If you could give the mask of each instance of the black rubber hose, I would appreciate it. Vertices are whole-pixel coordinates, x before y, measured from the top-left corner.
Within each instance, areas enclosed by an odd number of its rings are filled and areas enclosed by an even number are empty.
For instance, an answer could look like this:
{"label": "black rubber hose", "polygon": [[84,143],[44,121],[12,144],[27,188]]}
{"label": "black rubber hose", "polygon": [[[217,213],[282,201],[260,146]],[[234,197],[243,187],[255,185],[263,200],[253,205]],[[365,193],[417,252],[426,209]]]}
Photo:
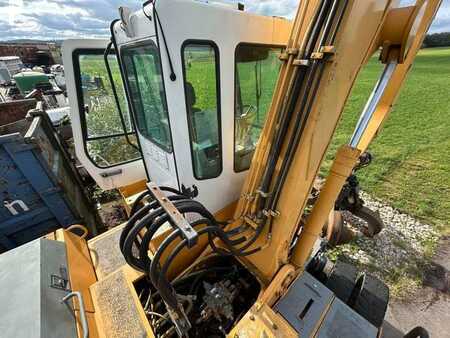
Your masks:
{"label": "black rubber hose", "polygon": [[[119,245],[122,250],[124,240],[127,234],[136,221],[144,216],[145,213],[154,208],[158,207],[157,201],[152,201],[149,205],[145,206],[140,209],[137,209],[137,204],[139,203],[134,202],[133,209],[135,205],[137,210],[131,216],[123,230],[119,241]],[[174,200],[188,198],[180,193],[179,191],[173,188],[169,187],[160,187],[161,190],[173,193],[176,195],[171,195],[166,198],[172,201]],[[148,190],[138,196],[142,199],[151,192]]]}
{"label": "black rubber hose", "polygon": [[[166,222],[170,223],[170,219],[163,209],[160,207],[138,221],[128,232],[123,243],[122,252],[128,264],[140,271],[146,272],[150,263],[147,252],[150,241],[159,228]],[[187,199],[183,199],[181,200],[175,200],[174,204],[181,213],[197,213],[203,217],[214,220],[212,214],[202,205],[199,202]],[[148,228],[141,242],[139,250],[140,254],[138,258],[135,257],[132,250],[134,242],[139,233],[144,227]]]}
{"label": "black rubber hose", "polygon": [[[165,242],[161,246],[161,251],[158,250],[158,252],[153,261],[151,267],[150,275],[152,280],[152,282],[156,279],[157,284],[155,285],[159,290],[165,287],[166,294],[170,297],[177,297],[175,291],[166,277],[168,269],[175,258],[183,248],[185,248],[187,244],[186,240],[181,241],[172,251],[165,261],[163,267],[159,270],[159,266],[158,261],[165,250],[173,241],[176,237],[175,233],[172,238],[167,238]],[[213,234],[219,234],[219,239],[221,235],[223,236],[224,232],[219,228],[215,226],[208,226],[197,231],[200,236],[206,233],[211,240]],[[205,219],[193,222],[193,226],[197,226],[202,224],[209,223],[209,221]]]}
{"label": "black rubber hose", "polygon": [[[205,233],[204,229],[209,229],[208,233],[210,244],[213,248],[216,248],[213,242],[214,236],[218,237],[230,249],[230,253],[234,255],[239,255],[239,252],[230,245],[230,241],[227,236],[225,231],[218,226],[212,225],[212,220],[204,218],[192,223],[194,227],[202,224],[207,226],[203,228],[198,231],[199,236]],[[166,249],[174,240],[180,236],[180,230],[177,229],[168,236],[163,242],[160,246],[151,263],[150,270],[150,277],[156,288],[158,282],[157,277],[167,274],[167,268],[164,268],[160,271],[158,271],[158,261],[161,256]],[[176,247],[168,257],[165,262],[164,266],[169,267],[171,260],[173,260],[178,252],[182,250],[187,244],[187,240],[183,239]],[[222,254],[222,250],[218,253]]]}
{"label": "black rubber hose", "polygon": [[[163,243],[155,256],[151,266],[150,277],[155,287],[160,291],[160,295],[171,308],[176,309],[177,307],[177,300],[176,293],[169,281],[167,277],[167,272],[171,264],[180,251],[187,246],[187,241],[183,240],[175,247],[165,261],[161,269],[158,269],[159,265],[158,263],[164,250],[178,237],[179,230],[177,230],[169,236]],[[201,236],[206,233],[209,237],[211,232],[215,231],[217,227],[213,226],[208,226],[197,231],[199,236]],[[200,220],[193,223],[194,226],[207,223],[209,220]]]}
{"label": "black rubber hose", "polygon": [[[162,243],[155,254],[150,266],[149,273],[150,278],[153,284],[158,290],[161,297],[167,305],[173,309],[178,309],[178,303],[175,291],[160,267],[160,262],[162,255],[169,245],[180,236],[181,231],[177,229],[168,236]],[[165,266],[169,266],[175,257],[187,243],[185,239],[180,242],[166,259],[164,265]],[[200,220],[193,223],[192,226],[195,226],[207,223],[209,220]],[[199,230],[198,235],[200,236],[207,231],[208,227]]]}
{"label": "black rubber hose", "polygon": [[[148,249],[151,241],[158,230],[166,222],[172,223],[170,219],[163,208],[159,206],[157,201],[152,201],[151,203],[136,211],[122,232],[120,240],[120,247],[127,263],[134,268],[143,272],[147,272],[151,266],[155,267],[148,256]],[[250,241],[243,236],[233,240],[230,237],[237,234],[233,231],[227,232],[220,228],[214,217],[201,203],[186,198],[182,195],[167,196],[173,203],[176,208],[182,213],[194,213],[204,218],[200,222],[209,226],[208,240],[213,250],[217,253],[224,255],[245,256],[255,252],[258,250],[244,251],[256,241],[263,228],[261,224]],[[225,245],[226,249],[218,248],[213,241],[217,236]],[[177,229],[168,236],[172,240],[182,235],[181,232]],[[147,230],[140,243],[135,243],[139,234],[146,226]],[[158,249],[156,254],[160,254],[165,250],[166,246],[161,245]],[[134,256],[133,245],[137,246],[139,253],[138,257]],[[244,246],[238,249],[234,247],[245,242]],[[183,248],[187,241],[183,238],[182,243]],[[142,198],[149,194],[143,193]],[[162,243],[168,244],[167,239]],[[198,221],[192,224],[199,225]],[[175,228],[175,224],[170,225]],[[155,264],[160,263],[156,260]]]}
{"label": "black rubber hose", "polygon": [[138,209],[139,211],[140,204],[144,198],[150,194],[150,191],[147,190],[138,196],[134,202],[130,212],[130,217],[131,217],[135,214]]}
{"label": "black rubber hose", "polygon": [[283,186],[296,151],[311,111],[312,103],[310,100],[312,100],[318,89],[320,82],[316,79],[317,72],[319,72],[319,78],[321,77],[324,67],[323,63],[314,62],[311,68],[311,72],[309,73],[305,88],[313,88],[313,92],[312,97],[305,92],[305,94],[301,100],[301,111],[297,116],[294,125],[293,137],[289,141],[287,148],[287,153],[281,167],[280,172],[276,180],[273,193],[267,201],[265,207],[271,211],[275,208],[278,201],[282,186]]}
{"label": "black rubber hose", "polygon": [[[151,191],[147,190],[145,191],[137,197],[133,204],[132,208],[130,212],[130,217],[132,217],[138,209],[139,205],[144,198],[150,194],[150,192]],[[159,186],[160,190],[173,193],[177,195],[183,195],[181,192],[176,189],[169,187],[161,186],[163,187],[160,187]],[[186,198],[188,198],[187,195]]]}
{"label": "black rubber hose", "polygon": [[168,217],[165,213],[164,209],[160,207],[152,212],[141,220],[134,226],[130,230],[125,239],[122,249],[122,253],[127,263],[136,269],[140,271],[145,272],[145,267],[141,266],[139,258],[134,257],[133,252],[133,246],[135,239],[138,235],[141,230],[148,225],[153,223],[153,221],[156,217],[160,217],[165,218],[164,223]]}
{"label": "black rubber hose", "polygon": [[[159,280],[164,277],[170,265],[176,256],[187,244],[187,240],[183,239],[181,240],[167,257],[163,265],[163,268],[160,268],[160,260],[162,256],[165,251],[176,239],[180,238],[181,231],[177,229],[170,234],[161,244],[154,256],[149,271],[149,275],[152,282],[155,286],[159,286]],[[197,231],[198,235],[200,236],[206,232],[208,232],[204,230],[214,228],[214,226],[210,226],[211,222],[206,219],[201,219],[196,221],[191,224],[194,228],[201,225],[207,225],[206,227],[201,229]]]}
{"label": "black rubber hose", "polygon": [[[275,169],[277,161],[281,152],[283,141],[286,134],[294,112],[297,99],[301,89],[305,76],[305,72],[298,72],[297,76],[294,80],[294,86],[290,91],[288,98],[288,102],[285,103],[285,107],[281,113],[282,118],[280,118],[281,126],[278,128],[274,143],[272,144],[269,155],[266,168],[261,181],[260,190],[264,192],[268,191]],[[307,34],[307,39],[308,41],[305,50],[302,55],[302,59],[309,59],[312,53],[320,32],[321,25],[325,19],[324,15],[328,7],[329,0],[321,1],[320,9],[316,12],[313,20],[314,22]],[[263,202],[260,203],[259,209],[263,206]]]}
{"label": "black rubber hose", "polygon": [[[323,62],[315,61],[309,73],[304,95],[302,99],[300,112],[304,112],[298,115],[295,122],[294,137],[290,139],[288,147],[288,153],[283,161],[282,168],[275,184],[274,192],[269,201],[267,202],[266,207],[272,210],[276,208],[281,190],[282,187],[285,181],[294,156],[310,114],[315,96],[320,84],[320,79],[322,78],[325,66]],[[338,24],[334,26],[334,31],[330,31],[333,27],[333,22],[336,16],[339,5],[339,1],[335,0],[326,18],[325,26],[319,41],[319,46],[322,46],[327,43],[332,44],[336,35],[336,32],[342,19],[346,5],[345,3],[341,13],[339,13]],[[312,88],[313,88],[311,95],[306,95],[307,93],[306,89]],[[321,22],[322,26],[325,22]]]}
{"label": "black rubber hose", "polygon": [[[305,56],[309,57],[316,45],[320,35],[322,26],[326,23],[320,39],[321,44],[325,41],[327,36],[330,32],[332,21],[336,13],[337,7],[337,1],[335,0],[330,8],[331,2],[328,0],[321,2],[321,6],[314,19],[315,23],[312,29],[308,34],[309,41],[305,50]],[[274,209],[278,201],[280,190],[280,184],[284,184],[287,169],[292,161],[293,150],[288,146],[288,158],[283,163],[280,176],[275,183],[273,195],[268,198],[259,199],[258,210],[261,210],[263,206],[267,209]],[[304,87],[308,88],[308,85],[304,86],[306,74],[302,71],[295,80],[293,92],[297,95],[291,95],[286,114],[291,116],[297,104],[297,100],[302,88]],[[289,145],[298,144],[300,138],[298,134],[302,134],[304,127],[305,116],[309,116],[310,106],[306,113],[299,113],[296,118],[294,131],[292,137],[289,141]],[[258,227],[255,232],[255,236],[245,245],[240,249],[243,255],[249,255],[255,253],[258,249],[248,252],[243,252],[255,242],[261,233],[267,221],[267,216],[262,215]],[[272,179],[274,167],[269,165],[264,173],[260,190],[264,192],[268,191],[270,183]],[[317,71],[317,61],[307,71],[308,76],[306,82],[312,85],[316,77]],[[269,163],[278,160],[279,149],[271,147],[269,158]],[[304,109],[308,101],[309,95],[304,95],[302,105],[303,107],[300,112]],[[323,71],[323,67],[319,72],[319,79]],[[336,35],[332,34],[333,39]]]}
{"label": "black rubber hose", "polygon": [[[151,210],[155,209],[159,207],[158,201],[155,200],[140,209],[131,217],[122,231],[119,241],[119,245],[122,252],[125,239],[130,231],[134,226],[138,220],[142,219],[145,215],[147,213]],[[181,195],[173,195],[167,197],[170,201],[174,201],[179,200],[186,199],[186,197]]]}
{"label": "black rubber hose", "polygon": [[[147,252],[151,241],[158,230],[162,225],[168,221],[170,224],[170,219],[167,217],[159,217],[154,223],[150,225],[147,231],[144,235],[141,242],[139,251],[139,255],[141,262],[141,264],[146,271],[151,263],[147,255]],[[183,205],[190,205],[189,201],[190,202],[194,201],[184,199],[179,201],[175,201],[174,205],[176,206],[179,211],[187,209],[179,209]]]}
{"label": "black rubber hose", "polygon": [[[283,161],[282,168],[278,177],[274,185],[273,192],[269,199],[265,199],[264,208],[272,210],[275,209],[279,198],[280,190],[285,181],[288,170],[292,162],[292,158],[302,135],[308,117],[311,110],[312,103],[323,73],[323,66],[318,70],[318,62],[314,61],[313,65],[308,70],[307,84],[304,83],[305,79],[304,75],[296,80],[294,92],[298,91],[297,95],[292,95],[289,104],[289,110],[294,110],[297,104],[297,100],[300,93],[300,88],[304,88],[300,112],[297,116],[294,125],[293,135],[289,141],[288,152],[287,156]],[[311,52],[315,48],[317,43],[320,47],[328,40],[334,39],[338,25],[335,26],[335,30],[331,34],[331,39],[329,39],[331,30],[333,26],[333,21],[336,15],[339,3],[337,0],[334,0],[330,7],[330,1],[323,2],[319,12],[311,38],[308,42],[307,50]],[[260,190],[267,191],[273,176],[265,177],[266,181],[263,181],[264,186]],[[312,95],[309,95],[307,89],[312,87],[313,82],[316,81]],[[260,201],[258,208],[260,210],[263,205],[263,201]],[[268,218],[263,216],[262,220],[264,224]],[[340,17],[338,23],[340,23],[342,17]],[[323,30],[317,28],[323,26]],[[319,77],[316,77],[318,71]],[[339,14],[342,16],[343,12]]]}

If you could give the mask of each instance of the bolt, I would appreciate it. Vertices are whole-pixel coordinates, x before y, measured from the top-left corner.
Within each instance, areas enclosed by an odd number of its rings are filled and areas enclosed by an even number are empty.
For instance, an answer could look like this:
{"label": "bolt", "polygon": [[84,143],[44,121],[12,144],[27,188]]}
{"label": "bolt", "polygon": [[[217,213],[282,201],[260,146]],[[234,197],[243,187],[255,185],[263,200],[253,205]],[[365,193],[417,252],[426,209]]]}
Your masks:
{"label": "bolt", "polygon": [[255,319],[254,315],[250,315],[249,319],[252,321],[256,320]]}
{"label": "bolt", "polygon": [[274,323],[273,322],[272,327],[275,331],[276,330],[278,329],[278,326]]}

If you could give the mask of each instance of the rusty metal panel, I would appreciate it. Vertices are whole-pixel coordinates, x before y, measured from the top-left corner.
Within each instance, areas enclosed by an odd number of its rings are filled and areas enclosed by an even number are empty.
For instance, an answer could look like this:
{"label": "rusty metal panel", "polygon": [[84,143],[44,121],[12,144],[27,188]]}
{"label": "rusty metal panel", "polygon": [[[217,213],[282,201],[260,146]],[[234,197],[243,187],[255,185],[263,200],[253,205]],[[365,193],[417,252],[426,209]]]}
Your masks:
{"label": "rusty metal panel", "polygon": [[97,233],[96,228],[100,221],[96,211],[87,197],[78,174],[55,132],[47,116],[35,116],[31,122],[23,120],[11,125],[0,127],[0,252],[8,250],[42,236],[61,227],[67,227],[73,224],[85,224],[93,236]]}

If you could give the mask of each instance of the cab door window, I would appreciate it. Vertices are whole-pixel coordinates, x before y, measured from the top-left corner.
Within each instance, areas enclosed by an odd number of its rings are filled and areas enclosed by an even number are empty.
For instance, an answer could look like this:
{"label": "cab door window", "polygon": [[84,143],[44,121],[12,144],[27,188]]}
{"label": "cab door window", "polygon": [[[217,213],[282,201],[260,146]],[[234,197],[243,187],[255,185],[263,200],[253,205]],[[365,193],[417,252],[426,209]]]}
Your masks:
{"label": "cab door window", "polygon": [[155,44],[151,42],[122,48],[121,53],[125,69],[127,85],[130,92],[131,101],[136,118],[137,126],[141,134],[146,138],[168,152],[172,152],[172,145],[169,120],[162,73],[159,56],[159,52]]}
{"label": "cab door window", "polygon": [[[94,164],[101,168],[108,168],[123,163],[133,161],[139,158],[140,154],[137,148],[135,134],[133,130],[130,116],[126,104],[125,95],[118,64],[115,54],[110,54],[108,58],[122,111],[125,118],[126,132],[123,127],[112,91],[106,68],[102,49],[91,50],[75,50],[74,64],[80,107],[80,118],[82,126],[84,140],[88,156]],[[134,145],[129,144],[126,134]]]}
{"label": "cab door window", "polygon": [[219,54],[217,46],[211,42],[206,42],[188,41],[183,45],[182,50],[184,77],[184,84],[187,116],[194,175],[199,180],[215,178],[221,174],[222,170],[222,149],[221,140],[220,107]]}
{"label": "cab door window", "polygon": [[281,63],[279,59],[281,48],[259,45],[245,44],[241,44],[236,48],[235,57],[235,98],[234,163],[234,168],[237,173],[249,169],[261,132],[265,122],[267,112],[270,108],[271,101],[278,77]]}

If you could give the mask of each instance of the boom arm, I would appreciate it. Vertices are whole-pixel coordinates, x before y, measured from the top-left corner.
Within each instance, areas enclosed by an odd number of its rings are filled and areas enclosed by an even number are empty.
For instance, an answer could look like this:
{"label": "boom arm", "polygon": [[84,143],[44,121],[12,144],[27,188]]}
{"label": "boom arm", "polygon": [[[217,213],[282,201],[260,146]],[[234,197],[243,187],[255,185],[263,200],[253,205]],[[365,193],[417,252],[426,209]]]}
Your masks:
{"label": "boom arm", "polygon": [[308,221],[302,230],[291,260],[295,265],[302,267],[307,259],[343,184],[357,160],[360,152],[366,149],[387,116],[416,55],[426,32],[440,4],[440,0],[430,1],[417,1],[416,6],[400,7],[398,1],[311,1],[301,2],[289,42],[272,106],[246,183],[235,216],[234,226],[246,225],[259,235],[250,249],[255,252],[246,258],[259,272],[262,278],[270,280],[282,265],[289,262],[292,241],[298,231],[309,193],[357,75],[369,58],[381,47],[381,61],[387,64],[386,69],[364,112],[351,143],[339,152],[330,176]]}

